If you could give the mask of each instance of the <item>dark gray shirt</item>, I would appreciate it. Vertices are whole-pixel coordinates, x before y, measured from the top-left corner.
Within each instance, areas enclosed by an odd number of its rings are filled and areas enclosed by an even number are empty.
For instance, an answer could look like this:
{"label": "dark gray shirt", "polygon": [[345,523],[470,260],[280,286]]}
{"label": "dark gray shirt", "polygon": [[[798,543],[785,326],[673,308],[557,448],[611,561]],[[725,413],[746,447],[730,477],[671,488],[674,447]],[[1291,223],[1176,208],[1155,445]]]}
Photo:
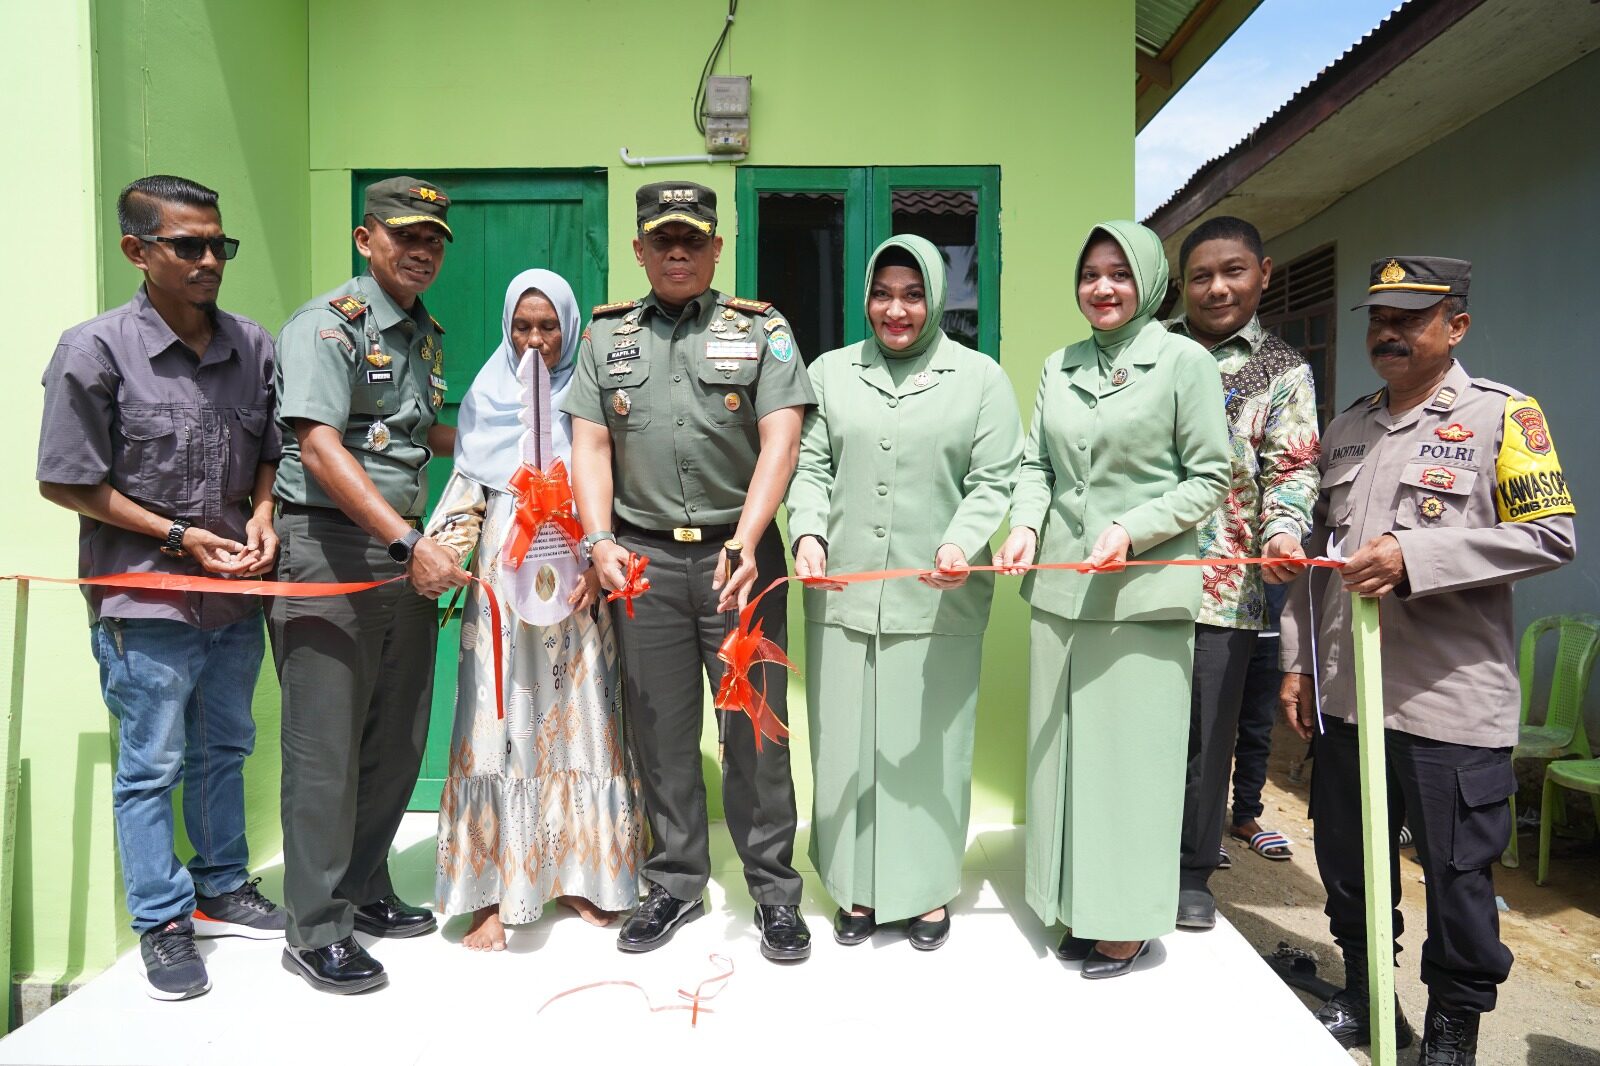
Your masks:
{"label": "dark gray shirt", "polygon": [[[252,320],[217,311],[215,337],[198,361],[156,311],[142,285],[130,302],[64,332],[43,377],[45,396],[36,477],[41,482],[91,486],[104,482],[158,515],[182,518],[219,535],[245,542],[251,494],[259,464],[277,461],[282,442],[271,416],[274,403],[274,351],[270,335]],[[86,588],[91,616],[180,620],[203,629],[240,621],[261,609],[258,597]],[[166,557],[155,538],[80,516],[79,577],[128,572],[205,573],[193,559]]]}

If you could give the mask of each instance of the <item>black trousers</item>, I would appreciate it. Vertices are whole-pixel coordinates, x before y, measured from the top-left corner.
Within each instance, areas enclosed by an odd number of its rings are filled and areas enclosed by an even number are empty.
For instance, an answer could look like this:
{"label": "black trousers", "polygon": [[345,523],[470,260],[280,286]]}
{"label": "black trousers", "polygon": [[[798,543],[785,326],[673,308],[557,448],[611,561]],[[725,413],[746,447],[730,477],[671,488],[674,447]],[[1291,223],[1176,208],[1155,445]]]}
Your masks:
{"label": "black trousers", "polygon": [[[1426,880],[1427,935],[1422,947],[1421,976],[1433,1002],[1447,1010],[1485,1012],[1494,1009],[1498,986],[1508,976],[1514,956],[1501,942],[1491,866],[1507,845],[1512,826],[1507,799],[1517,787],[1508,748],[1487,748],[1448,743],[1386,729],[1386,745],[1393,932],[1397,954],[1404,923],[1398,906],[1401,890],[1397,841],[1401,823],[1410,825]],[[1338,720],[1325,720],[1326,733],[1314,738],[1310,812],[1315,824],[1315,853],[1328,899],[1325,912],[1348,969],[1366,969],[1366,928],[1357,728]]]}
{"label": "black trousers", "polygon": [[[622,529],[618,538],[622,547],[649,557],[650,591],[635,602],[635,618],[628,619],[620,601],[613,608],[621,652],[626,737],[634,749],[653,843],[642,876],[680,899],[698,899],[710,877],[705,775],[700,744],[707,713],[706,679],[715,693],[724,669],[716,654],[729,629],[711,585],[721,543],[680,543],[639,536]],[[726,714],[724,797],[726,823],[743,863],[750,895],[759,904],[799,904],[802,882],[792,863],[797,817],[788,746],[765,741],[758,756],[751,721],[742,713]],[[782,536],[773,527],[754,549],[759,575],[752,596],[787,570]],[[787,672],[775,664],[759,664],[752,676],[779,717],[787,723]],[[785,647],[788,609],[782,588],[763,600],[757,612],[766,637]]]}
{"label": "black trousers", "polygon": [[[401,582],[347,596],[320,598],[277,598],[268,603],[268,628],[281,688],[282,783],[280,800],[285,852],[284,901],[288,916],[287,943],[302,948],[322,948],[353,933],[353,909],[393,892],[387,864],[389,851],[418,776],[427,736],[438,626],[436,605]],[[389,578],[405,572],[380,543],[343,517],[281,512],[276,523],[279,539],[278,580],[340,582]]]}
{"label": "black trousers", "polygon": [[1191,712],[1185,792],[1180,841],[1180,889],[1205,889],[1218,860],[1246,672],[1258,635],[1256,631],[1195,624],[1195,648],[1191,695]]}
{"label": "black trousers", "polygon": [[1250,658],[1242,696],[1232,776],[1232,823],[1236,825],[1260,817],[1264,810],[1261,795],[1267,775],[1273,729],[1279,713],[1278,698],[1282,675],[1279,663],[1280,642],[1276,635],[1259,637]]}

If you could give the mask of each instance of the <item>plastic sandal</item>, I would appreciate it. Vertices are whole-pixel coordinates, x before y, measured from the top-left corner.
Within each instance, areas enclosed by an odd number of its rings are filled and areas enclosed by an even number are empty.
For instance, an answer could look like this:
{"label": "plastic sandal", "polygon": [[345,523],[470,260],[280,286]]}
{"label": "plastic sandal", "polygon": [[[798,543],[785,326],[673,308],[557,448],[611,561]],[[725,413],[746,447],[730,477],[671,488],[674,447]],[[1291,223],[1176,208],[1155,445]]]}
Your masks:
{"label": "plastic sandal", "polygon": [[1222,870],[1231,869],[1233,864],[1230,853],[1224,848],[1219,848],[1219,857],[1216,869]]}
{"label": "plastic sandal", "polygon": [[[1248,842],[1251,849],[1264,858],[1274,861],[1287,861],[1293,857],[1288,840],[1279,833],[1272,831],[1261,831],[1249,837]],[[1234,834],[1240,839],[1245,839],[1244,837]]]}

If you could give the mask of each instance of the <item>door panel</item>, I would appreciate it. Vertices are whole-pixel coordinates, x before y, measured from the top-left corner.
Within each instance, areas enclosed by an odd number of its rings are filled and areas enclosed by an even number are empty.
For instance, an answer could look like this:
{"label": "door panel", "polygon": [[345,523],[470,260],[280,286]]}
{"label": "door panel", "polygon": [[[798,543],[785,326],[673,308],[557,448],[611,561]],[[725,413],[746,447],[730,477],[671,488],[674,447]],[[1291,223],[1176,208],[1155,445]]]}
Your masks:
{"label": "door panel", "polygon": [[[430,314],[444,327],[445,376],[449,385],[441,422],[456,425],[460,403],[473,379],[500,342],[502,303],[506,286],[519,271],[537,266],[556,271],[572,284],[582,315],[606,297],[606,178],[604,172],[472,171],[428,171],[426,176],[442,185],[451,198],[448,220],[454,235],[438,279],[423,298]],[[448,767],[459,641],[459,611],[440,634],[428,743],[419,780],[410,802],[413,810],[437,810]],[[451,460],[438,456],[429,465],[429,511],[435,505],[451,473]],[[353,215],[359,225],[363,189],[371,182],[407,171],[367,171],[353,175]],[[356,253],[355,270],[365,270],[365,261]],[[440,602],[440,619],[449,605]]]}

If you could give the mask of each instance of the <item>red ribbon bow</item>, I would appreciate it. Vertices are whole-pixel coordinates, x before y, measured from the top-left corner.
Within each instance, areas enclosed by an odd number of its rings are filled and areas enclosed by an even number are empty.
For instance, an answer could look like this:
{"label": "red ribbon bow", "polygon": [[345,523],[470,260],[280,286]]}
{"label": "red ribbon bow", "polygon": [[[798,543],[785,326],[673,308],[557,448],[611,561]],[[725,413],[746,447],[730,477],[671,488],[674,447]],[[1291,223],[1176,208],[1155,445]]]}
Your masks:
{"label": "red ribbon bow", "polygon": [[798,674],[798,669],[787,657],[783,649],[764,636],[760,620],[752,618],[761,597],[757,596],[740,613],[738,626],[727,635],[718,652],[718,658],[726,665],[714,705],[717,709],[741,712],[749,717],[755,730],[755,749],[761,751],[764,736],[780,743],[788,734],[788,729],[771,708],[766,698],[764,686],[758,688],[750,679],[750,671],[757,663],[775,663]]}
{"label": "red ribbon bow", "polygon": [[628,619],[634,618],[634,599],[650,589],[650,580],[643,575],[649,561],[649,557],[630,552],[627,564],[625,581],[622,587],[607,594],[607,602],[614,602],[620,599],[624,602]]}
{"label": "red ribbon bow", "polygon": [[582,528],[574,512],[574,501],[566,469],[561,459],[556,458],[546,471],[522,463],[507,484],[517,503],[513,517],[514,529],[503,555],[505,562],[513,568],[520,566],[542,528],[549,523],[564,537],[575,556],[579,555],[577,543],[583,536]]}

